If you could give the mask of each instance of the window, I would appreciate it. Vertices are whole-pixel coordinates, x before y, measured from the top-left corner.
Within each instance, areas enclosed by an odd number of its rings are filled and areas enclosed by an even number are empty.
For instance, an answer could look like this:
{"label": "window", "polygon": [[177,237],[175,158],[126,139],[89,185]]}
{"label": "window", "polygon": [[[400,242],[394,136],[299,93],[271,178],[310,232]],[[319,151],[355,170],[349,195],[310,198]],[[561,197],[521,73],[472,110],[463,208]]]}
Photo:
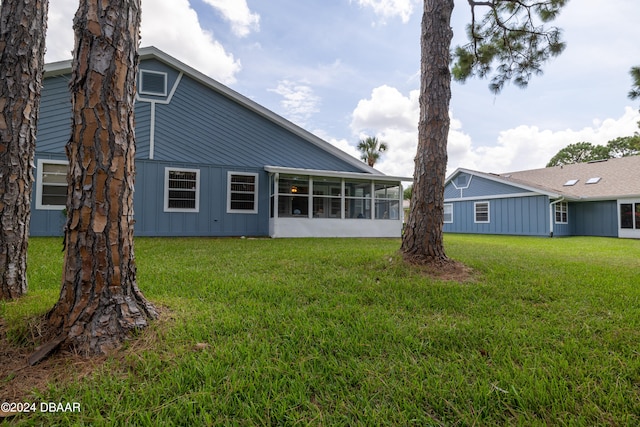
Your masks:
{"label": "window", "polygon": [[391,219],[395,220],[399,219],[400,205],[400,188],[397,184],[380,183],[376,183],[374,195],[375,199],[375,219]]}
{"label": "window", "polygon": [[467,189],[469,186],[471,178],[471,176],[467,174],[463,173],[461,173],[454,179],[453,184],[456,189]]}
{"label": "window", "polygon": [[490,223],[490,209],[489,202],[475,202],[474,205],[474,214],[475,218],[474,223]]}
{"label": "window", "polygon": [[257,201],[258,179],[258,175],[253,173],[238,173],[228,172],[227,176],[228,182],[227,213],[257,213]]}
{"label": "window", "polygon": [[313,191],[313,214],[314,218],[341,218],[342,207],[342,183],[340,178],[329,178],[313,177],[312,185]]}
{"label": "window", "polygon": [[309,217],[309,179],[307,176],[281,175],[278,182],[278,217]]}
{"label": "window", "polygon": [[640,229],[640,203],[621,203],[620,206],[620,227],[623,229]]}
{"label": "window", "polygon": [[36,209],[53,210],[62,210],[66,207],[67,191],[67,176],[68,162],[64,161],[50,160],[39,159],[37,167],[37,186]]}
{"label": "window", "polygon": [[165,73],[146,70],[140,70],[140,94],[160,96],[167,96],[167,74]]}
{"label": "window", "polygon": [[571,179],[567,181],[562,185],[565,186],[574,186],[580,180],[576,179]]}
{"label": "window", "polygon": [[567,224],[568,222],[568,203],[566,202],[559,202],[555,204],[555,223],[558,224]]}
{"label": "window", "polygon": [[591,177],[593,178],[589,178],[586,182],[586,184],[597,184],[601,179],[601,177]]}
{"label": "window", "polygon": [[165,191],[164,212],[199,212],[199,189],[200,171],[192,169],[179,169],[165,168]]}
{"label": "window", "polygon": [[345,206],[344,210],[346,219],[371,219],[372,185],[370,181],[345,180]]}
{"label": "window", "polygon": [[453,204],[444,204],[444,223],[453,223]]}

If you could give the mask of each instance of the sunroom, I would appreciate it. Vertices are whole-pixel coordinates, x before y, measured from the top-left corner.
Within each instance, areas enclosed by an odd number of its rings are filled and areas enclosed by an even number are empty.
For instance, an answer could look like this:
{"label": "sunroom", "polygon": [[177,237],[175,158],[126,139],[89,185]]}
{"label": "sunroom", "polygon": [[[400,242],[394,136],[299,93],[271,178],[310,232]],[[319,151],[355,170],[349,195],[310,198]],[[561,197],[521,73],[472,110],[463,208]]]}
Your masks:
{"label": "sunroom", "polygon": [[412,180],[408,178],[358,173],[265,166],[265,170],[269,173],[270,205],[269,232],[271,237],[400,237],[403,219],[402,210],[402,182]]}

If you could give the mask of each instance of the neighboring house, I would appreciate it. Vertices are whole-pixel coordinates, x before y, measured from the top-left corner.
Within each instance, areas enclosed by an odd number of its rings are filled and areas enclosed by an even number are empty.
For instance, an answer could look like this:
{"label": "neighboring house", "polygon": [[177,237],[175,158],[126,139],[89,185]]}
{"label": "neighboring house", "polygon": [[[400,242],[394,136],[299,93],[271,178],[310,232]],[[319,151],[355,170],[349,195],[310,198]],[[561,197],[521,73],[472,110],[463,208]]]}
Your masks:
{"label": "neighboring house", "polygon": [[[297,237],[305,236],[400,237],[402,225],[402,178],[386,176],[314,135],[159,50],[152,47],[141,49],[135,113],[136,125],[135,234],[142,236],[252,236]],[[71,60],[46,65],[36,148],[35,188],[32,207],[31,234],[37,236],[62,235],[67,187],[65,146],[70,136],[71,108],[68,84],[71,71]]]}
{"label": "neighboring house", "polygon": [[640,238],[640,155],[615,159],[502,174],[492,174],[463,169],[458,169],[447,179],[445,184],[444,231],[455,233],[499,234],[545,236],[601,236],[631,238]]}

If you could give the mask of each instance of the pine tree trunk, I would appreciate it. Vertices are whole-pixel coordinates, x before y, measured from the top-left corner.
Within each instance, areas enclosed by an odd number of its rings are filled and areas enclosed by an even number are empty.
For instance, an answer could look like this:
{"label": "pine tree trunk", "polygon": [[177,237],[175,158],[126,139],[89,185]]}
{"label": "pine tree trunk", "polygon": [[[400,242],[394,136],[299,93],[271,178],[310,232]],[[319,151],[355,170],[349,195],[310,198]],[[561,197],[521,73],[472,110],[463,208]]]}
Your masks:
{"label": "pine tree trunk", "polygon": [[447,143],[450,123],[449,108],[451,95],[450,48],[453,34],[450,24],[454,4],[453,0],[424,0],[421,40],[422,51],[419,135],[417,154],[415,160],[414,183],[408,222],[403,236],[401,250],[406,258],[415,262],[447,261],[443,244],[444,195],[444,183],[446,178],[447,156]]}
{"label": "pine tree trunk", "polygon": [[13,299],[21,296],[27,292],[27,253],[33,180],[32,170],[43,73],[48,0],[3,0],[0,5],[0,228],[0,299]]}
{"label": "pine tree trunk", "polygon": [[134,154],[135,149],[133,107],[137,69],[140,14],[140,0],[81,0],[74,22],[76,40],[71,82],[73,112],[71,137],[66,148],[70,163],[63,277],[60,299],[48,315],[49,326],[55,337],[29,360],[34,363],[61,344],[87,356],[104,353],[119,346],[131,330],[147,327],[149,319],[157,317],[155,309],[137,287],[134,254],[133,227]]}

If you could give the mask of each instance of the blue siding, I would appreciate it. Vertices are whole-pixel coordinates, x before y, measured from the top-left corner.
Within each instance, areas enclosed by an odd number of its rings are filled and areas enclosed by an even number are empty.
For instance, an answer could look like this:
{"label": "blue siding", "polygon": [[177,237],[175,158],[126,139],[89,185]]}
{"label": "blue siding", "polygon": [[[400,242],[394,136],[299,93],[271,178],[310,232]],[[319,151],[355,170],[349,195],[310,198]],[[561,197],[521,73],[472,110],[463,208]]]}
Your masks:
{"label": "blue siding", "polygon": [[518,194],[527,193],[534,193],[518,187],[494,181],[474,175],[468,185],[468,188],[459,189],[454,187],[454,182],[457,176],[446,185],[444,194],[445,200],[452,199],[486,197],[500,195]]}
{"label": "blue siding", "polygon": [[[201,164],[149,161],[137,161],[136,190],[134,200],[135,234],[142,236],[238,236],[242,235],[259,236],[267,236],[269,231],[268,216],[269,203],[268,196],[268,176],[262,169],[230,168]],[[172,212],[164,212],[164,179],[166,167],[200,169],[200,200],[198,213]],[[258,214],[227,214],[227,174],[228,170],[259,174]]]}
{"label": "blue siding", "polygon": [[[32,190],[31,211],[30,236],[62,236],[66,220],[65,214],[60,210],[52,210],[36,209],[36,197],[38,197],[36,189],[37,183],[35,181]],[[36,154],[34,162],[37,166],[38,159],[57,160],[67,161],[66,155]],[[34,171],[34,182],[37,176],[37,171]]]}
{"label": "blue siding", "polygon": [[569,203],[569,222],[572,235],[587,236],[618,237],[618,224],[617,201],[599,201],[597,202],[591,202]]}
{"label": "blue siding", "polygon": [[453,204],[453,223],[444,224],[444,231],[455,233],[490,234],[528,235],[535,236],[549,236],[549,204],[547,196],[532,196],[528,197],[517,197],[485,200],[490,204],[490,223],[474,223],[474,201],[447,202]]}
{"label": "blue siding", "polygon": [[[269,232],[269,200],[268,175],[264,170],[265,165],[312,169],[357,172],[365,170],[335,154],[330,144],[325,150],[289,129],[264,117],[248,107],[217,92],[185,74],[179,81],[179,71],[158,60],[144,60],[139,69],[167,73],[167,96],[142,95],[135,103],[136,137],[136,175],[134,204],[135,234],[143,236],[266,236]],[[64,147],[70,136],[71,106],[68,85],[69,75],[45,77],[36,147],[36,159],[66,160]],[[164,212],[164,185],[165,167],[196,169],[200,170],[200,200],[198,213]],[[258,213],[227,213],[227,171],[257,173],[259,182],[258,195]],[[35,188],[32,209],[31,234],[35,236],[50,235],[62,235],[65,219],[61,210],[35,209]],[[172,97],[171,90],[177,82],[176,90]],[[149,158],[153,141],[153,159]]]}
{"label": "blue siding", "polygon": [[68,86],[69,79],[68,75],[45,78],[42,90],[40,111],[39,115],[36,146],[38,152],[44,152],[64,154],[64,148],[70,137],[71,125],[71,103],[70,94]]}
{"label": "blue siding", "polygon": [[173,161],[204,162],[220,165],[250,167],[262,167],[267,165],[303,168],[363,172],[355,166],[333,155],[230,99],[210,89],[187,77],[183,77],[170,105],[156,104],[155,159]]}

